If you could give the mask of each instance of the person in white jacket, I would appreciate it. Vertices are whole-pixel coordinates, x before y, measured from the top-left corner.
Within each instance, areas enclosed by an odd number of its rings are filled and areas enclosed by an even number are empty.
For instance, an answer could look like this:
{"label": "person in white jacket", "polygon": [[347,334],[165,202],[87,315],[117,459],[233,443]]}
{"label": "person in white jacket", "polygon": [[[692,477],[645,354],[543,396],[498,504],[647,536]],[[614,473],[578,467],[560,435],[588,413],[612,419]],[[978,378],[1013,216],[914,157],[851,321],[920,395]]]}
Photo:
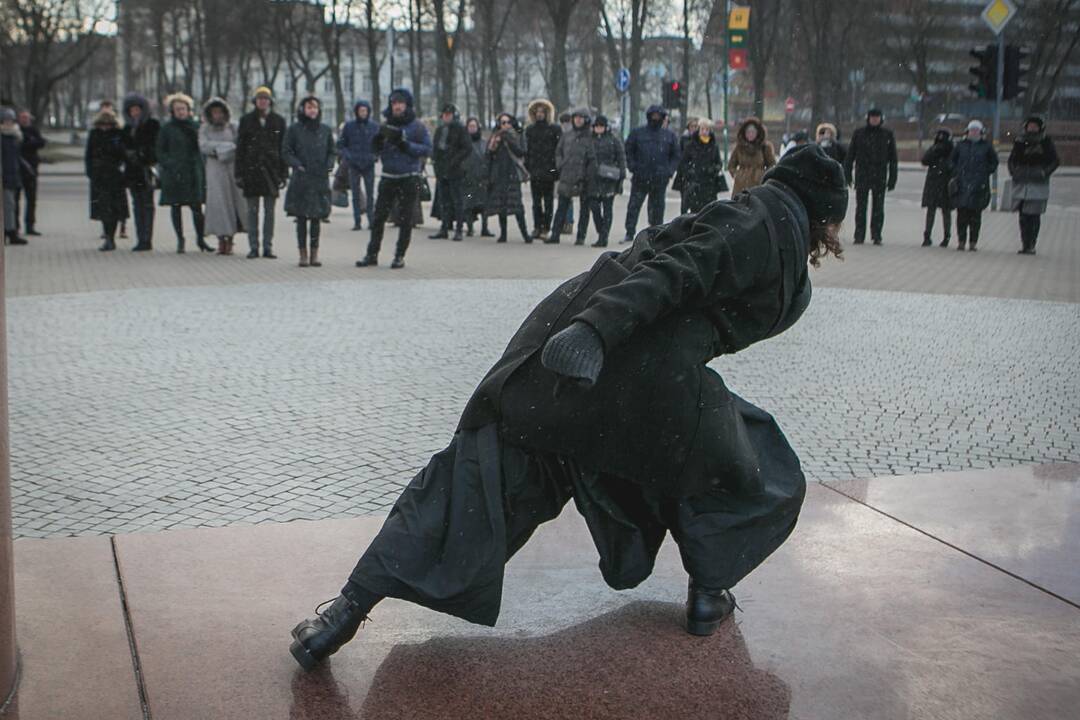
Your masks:
{"label": "person in white jacket", "polygon": [[199,128],[199,149],[205,160],[206,198],[205,234],[218,236],[218,255],[229,255],[233,253],[233,238],[236,233],[244,231],[243,220],[247,214],[247,204],[242,191],[237,185],[235,174],[235,161],[238,136],[238,128],[231,121],[231,110],[223,99],[214,96],[203,107],[204,122]]}

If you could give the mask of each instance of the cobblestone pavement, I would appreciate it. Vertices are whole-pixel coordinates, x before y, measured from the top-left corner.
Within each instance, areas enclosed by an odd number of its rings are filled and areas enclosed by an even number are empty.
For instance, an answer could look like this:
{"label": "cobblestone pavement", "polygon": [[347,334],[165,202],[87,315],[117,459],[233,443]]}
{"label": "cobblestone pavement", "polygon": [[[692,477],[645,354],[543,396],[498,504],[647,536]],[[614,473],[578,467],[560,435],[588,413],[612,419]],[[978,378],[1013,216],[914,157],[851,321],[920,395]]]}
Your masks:
{"label": "cobblestone pavement", "polygon": [[[274,282],[212,287],[153,288],[8,298],[14,524],[17,536],[42,537],[337,517],[384,511],[428,456],[446,445],[466,397],[534,302],[555,286],[552,279],[413,279],[386,274],[367,281]],[[1080,459],[1080,304],[825,288],[818,290],[806,318],[781,337],[715,363],[732,388],[776,415],[802,458],[809,478],[820,480]]]}

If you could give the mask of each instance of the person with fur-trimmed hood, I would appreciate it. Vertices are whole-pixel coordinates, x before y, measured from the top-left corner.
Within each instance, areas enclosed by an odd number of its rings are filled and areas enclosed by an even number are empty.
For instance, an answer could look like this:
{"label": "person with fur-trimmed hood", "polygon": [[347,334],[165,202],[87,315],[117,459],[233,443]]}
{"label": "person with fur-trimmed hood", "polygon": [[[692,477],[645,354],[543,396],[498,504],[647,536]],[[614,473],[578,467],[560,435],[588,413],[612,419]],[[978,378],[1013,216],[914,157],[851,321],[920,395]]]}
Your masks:
{"label": "person with fur-trimmed hood", "polygon": [[561,125],[555,122],[555,107],[548,99],[539,98],[530,102],[527,111],[529,123],[525,130],[525,166],[529,173],[532,199],[533,238],[543,238],[550,232],[554,209],[554,197],[555,183],[558,178],[556,151],[563,132]]}
{"label": "person with fur-trimmed hood", "polygon": [[849,199],[842,168],[813,144],[793,151],[768,173],[762,186],[640,234],[623,253],[603,253],[591,268],[562,284],[534,308],[468,401],[449,444],[408,485],[327,609],[293,627],[289,652],[304,669],[311,671],[355,636],[364,621],[384,598],[397,598],[478,624],[495,625],[501,610],[505,565],[543,523],[558,517],[571,500],[590,530],[604,581],[614,589],[634,588],[648,578],[668,532],[677,544],[688,581],[684,628],[693,635],[709,636],[730,620],[736,604],[731,590],[784,542],[796,526],[807,488],[798,458],[777,422],[766,412],[731,392],[709,362],[788,331],[803,316],[812,296],[809,266],[842,252],[837,235]]}
{"label": "person with fur-trimmed hood", "polygon": [[575,245],[584,245],[589,221],[587,201],[587,184],[596,158],[592,132],[589,108],[576,108],[571,113],[571,130],[563,133],[557,146],[556,157],[558,176],[557,188],[558,204],[550,237],[543,242],[558,245],[561,232],[568,223],[567,218],[575,197],[579,198],[579,215]]}
{"label": "person with fur-trimmed hood", "polygon": [[[295,122],[287,129],[282,154],[292,172],[285,198],[285,213],[295,218],[300,267],[322,267],[318,256],[322,219],[330,217],[331,207],[330,175],[333,171],[336,154],[332,129],[321,121],[321,102],[317,97],[307,96],[299,103]],[[308,247],[310,237],[310,256]]]}
{"label": "person with fur-trimmed hood", "polygon": [[767,129],[757,117],[748,117],[741,122],[737,130],[735,146],[728,159],[728,171],[733,175],[732,197],[744,190],[761,184],[764,173],[777,163],[777,156],[773,145],[768,139]]}
{"label": "person with fur-trimmed hood", "polygon": [[1045,123],[1040,116],[1031,116],[1025,120],[1023,134],[1016,138],[1008,160],[1008,168],[1012,179],[1011,210],[1019,213],[1019,219],[1022,247],[1018,254],[1034,255],[1041,223],[1041,214],[1045,213],[1049,198],[1050,175],[1059,167],[1059,158],[1052,140],[1045,132]]}
{"label": "person with fur-trimmed hood", "polygon": [[928,168],[924,183],[921,206],[926,209],[923,246],[933,245],[931,237],[936,214],[940,210],[942,216],[943,236],[940,247],[948,247],[951,233],[951,214],[952,204],[949,192],[949,184],[953,176],[952,155],[954,148],[951,131],[945,127],[941,127],[936,131],[933,143],[924,154],[921,160],[922,165]]}
{"label": "person with fur-trimmed hood", "polygon": [[352,230],[357,231],[362,228],[361,220],[363,214],[367,213],[369,226],[373,220],[375,200],[375,174],[376,154],[373,149],[374,138],[379,134],[381,126],[372,116],[372,107],[370,102],[364,99],[357,99],[352,107],[353,118],[346,122],[341,132],[337,145],[341,159],[346,165],[349,177],[354,223]]}
{"label": "person with fur-trimmed hood", "polygon": [[413,226],[411,214],[418,202],[422,177],[422,161],[432,154],[432,144],[428,130],[416,117],[412,93],[407,88],[396,88],[390,94],[387,105],[383,112],[384,122],[372,143],[372,149],[383,165],[372,222],[370,240],[364,257],[355,263],[357,267],[377,267],[385,226],[393,209],[398,208],[398,238],[391,269],[405,268],[404,258],[410,244]]}
{"label": "person with fur-trimmed hood", "polygon": [[245,231],[243,226],[247,213],[247,205],[241,189],[237,184],[235,166],[238,132],[236,125],[231,122],[231,110],[225,100],[214,96],[203,105],[203,121],[199,131],[199,146],[204,158],[207,194],[205,234],[218,236],[218,255],[233,255],[233,238],[236,233]]}
{"label": "person with fur-trimmed hood", "polygon": [[846,156],[847,148],[840,142],[837,127],[831,123],[823,122],[818,125],[816,129],[816,142],[826,155],[842,165]]}
{"label": "person with fur-trimmed hood", "polygon": [[93,121],[93,128],[89,134],[85,151],[85,172],[90,181],[90,218],[102,222],[105,239],[99,251],[115,251],[115,237],[118,224],[129,216],[125,188],[124,165],[126,157],[125,138],[119,126],[116,114],[109,108],[98,112]]}
{"label": "person with fur-trimmed hood", "polygon": [[204,164],[199,146],[199,122],[193,118],[193,99],[182,92],[167,96],[164,103],[170,114],[169,118],[162,126],[158,135],[156,151],[160,173],[161,191],[158,204],[170,207],[172,223],[177,241],[177,254],[184,254],[185,248],[181,210],[186,206],[190,208],[196,233],[197,246],[201,252],[212,252],[212,248],[204,242],[204,221],[203,206],[206,195]]}
{"label": "person with fur-trimmed hood", "polygon": [[286,118],[273,111],[273,96],[270,87],[261,86],[255,90],[252,100],[253,109],[240,119],[236,152],[236,182],[242,189],[247,205],[247,217],[246,226],[249,243],[248,259],[258,258],[260,246],[259,211],[260,201],[263,207],[263,222],[261,238],[263,258],[276,259],[273,250],[275,208],[278,195],[287,182],[289,169],[282,156],[282,146],[287,127]]}
{"label": "person with fur-trimmed hood", "polygon": [[129,93],[122,101],[124,121],[123,133],[125,140],[126,156],[124,168],[125,180],[131,200],[131,211],[134,218],[136,244],[131,251],[152,251],[153,228],[155,213],[154,193],[155,187],[154,167],[156,163],[156,145],[160,127],[158,120],[152,117],[149,103],[145,97],[137,93]]}
{"label": "person with fur-trimmed hood", "polygon": [[668,111],[660,105],[651,105],[646,112],[646,124],[633,130],[625,142],[625,152],[628,169],[632,173],[631,186],[625,225],[626,235],[623,242],[631,242],[635,236],[637,223],[642,206],[648,198],[648,221],[651,226],[663,224],[667,187],[670,179],[676,173],[680,159],[679,141],[674,132],[663,126]]}

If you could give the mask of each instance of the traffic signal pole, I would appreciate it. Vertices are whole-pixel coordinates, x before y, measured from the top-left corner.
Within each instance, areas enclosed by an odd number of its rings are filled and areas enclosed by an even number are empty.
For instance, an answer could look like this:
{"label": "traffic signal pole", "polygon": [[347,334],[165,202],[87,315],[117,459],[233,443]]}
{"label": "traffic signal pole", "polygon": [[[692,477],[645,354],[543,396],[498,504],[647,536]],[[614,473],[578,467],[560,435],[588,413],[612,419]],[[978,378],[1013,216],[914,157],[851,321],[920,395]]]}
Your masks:
{"label": "traffic signal pole", "polygon": [[[1001,105],[1003,100],[1005,56],[1006,50],[1004,32],[1000,32],[998,38],[996,73],[996,87],[993,126],[992,146],[997,150],[1000,138]],[[998,170],[996,167],[992,179],[992,187],[991,210],[998,210],[999,198]]]}

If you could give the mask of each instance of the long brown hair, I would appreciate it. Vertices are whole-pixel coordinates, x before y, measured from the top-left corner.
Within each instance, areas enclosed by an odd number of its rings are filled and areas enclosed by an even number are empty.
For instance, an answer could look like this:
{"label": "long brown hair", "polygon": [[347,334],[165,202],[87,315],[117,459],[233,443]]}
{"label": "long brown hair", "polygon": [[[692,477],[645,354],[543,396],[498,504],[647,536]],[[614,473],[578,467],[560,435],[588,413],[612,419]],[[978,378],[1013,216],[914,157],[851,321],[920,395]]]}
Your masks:
{"label": "long brown hair", "polygon": [[820,267],[820,259],[830,255],[842,260],[843,249],[839,239],[840,224],[836,223],[830,224],[812,224],[810,229],[809,262],[815,268]]}

